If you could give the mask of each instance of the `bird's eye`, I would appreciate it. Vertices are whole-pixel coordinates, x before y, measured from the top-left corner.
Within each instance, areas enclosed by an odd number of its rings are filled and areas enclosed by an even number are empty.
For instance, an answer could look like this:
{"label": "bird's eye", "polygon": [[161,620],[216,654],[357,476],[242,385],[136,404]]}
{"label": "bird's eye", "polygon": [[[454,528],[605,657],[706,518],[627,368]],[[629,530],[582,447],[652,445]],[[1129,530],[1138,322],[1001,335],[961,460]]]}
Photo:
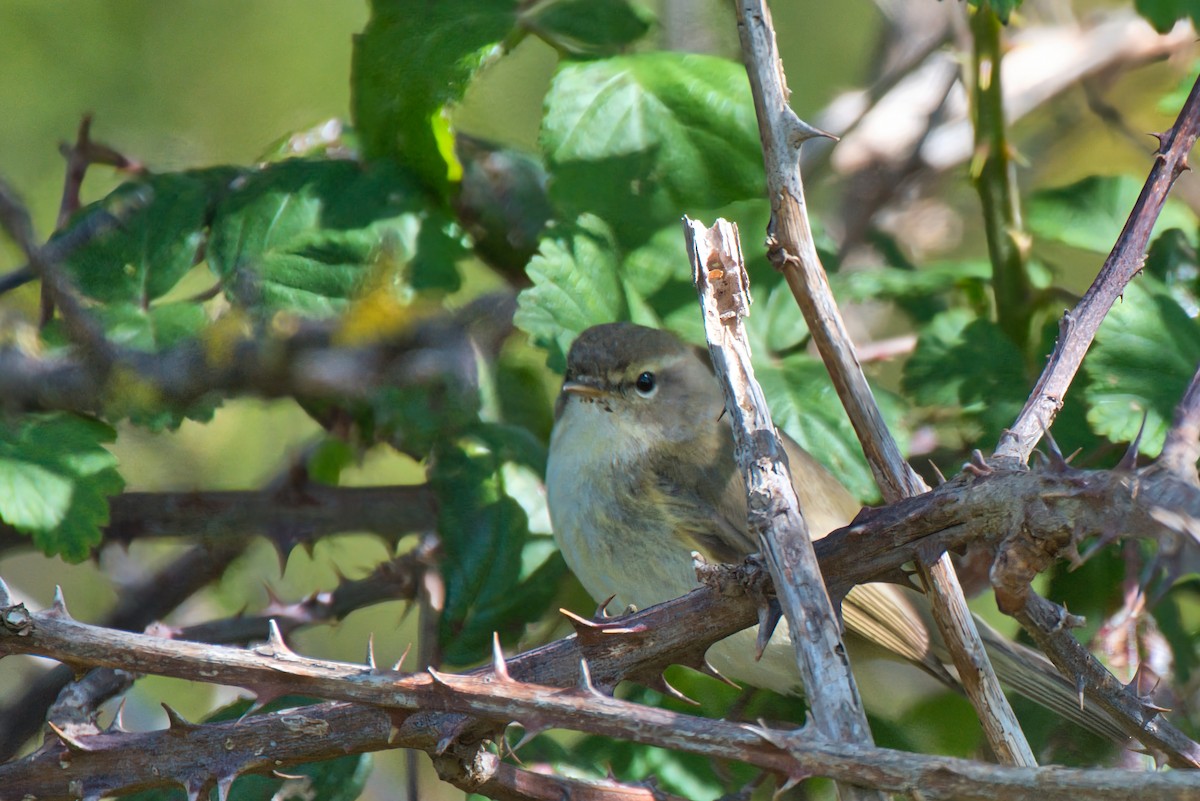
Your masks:
{"label": "bird's eye", "polygon": [[654,373],[648,371],[640,374],[635,382],[635,387],[638,393],[644,397],[650,397],[654,392],[656,388],[656,381]]}

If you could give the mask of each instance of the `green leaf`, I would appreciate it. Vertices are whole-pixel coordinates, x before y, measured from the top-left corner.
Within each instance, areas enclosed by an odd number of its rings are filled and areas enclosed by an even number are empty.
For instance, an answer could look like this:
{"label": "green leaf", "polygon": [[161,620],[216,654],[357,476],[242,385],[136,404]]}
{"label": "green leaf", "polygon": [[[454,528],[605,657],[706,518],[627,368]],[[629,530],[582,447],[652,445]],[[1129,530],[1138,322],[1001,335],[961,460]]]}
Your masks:
{"label": "green leaf", "polygon": [[965,262],[940,262],[924,265],[919,269],[910,270],[893,267],[861,270],[833,275],[829,278],[836,295],[842,299],[858,302],[868,300],[892,300],[920,298],[989,281],[992,269],[988,262],[980,260]]}
{"label": "green leaf", "polygon": [[561,372],[565,367],[565,356],[571,342],[584,329],[600,323],[629,319],[630,310],[617,262],[617,249],[606,226],[595,217],[583,216],[575,225],[561,226],[544,239],[538,254],[530,262],[526,272],[534,285],[520,293],[514,322],[539,345],[548,350],[550,367]]}
{"label": "green leaf", "polygon": [[[878,491],[852,427],[821,363],[805,354],[797,354],[775,363],[755,366],[756,375],[763,389],[775,423],[820,461],[860,499],[868,500],[878,498]],[[875,394],[888,426],[904,449],[906,442],[905,431],[901,423],[902,404],[895,396],[876,390]]]}
{"label": "green leaf", "polygon": [[552,180],[550,197],[567,217],[591,211],[609,223],[623,245],[635,248],[663,226],[677,222],[681,214],[693,215],[741,199],[762,197],[764,180],[758,133],[745,70],[740,64],[711,57],[662,52],[611,58],[592,62],[567,62],[558,70],[546,99],[541,142]]}
{"label": "green leaf", "polygon": [[1097,433],[1119,442],[1132,441],[1146,416],[1146,426],[1140,449],[1142,453],[1153,455],[1161,449],[1169,421],[1200,360],[1200,328],[1158,282],[1147,276],[1126,286],[1123,300],[1114,305],[1097,334],[1095,343],[1083,364],[1090,380],[1086,396],[1089,406],[1088,421]]}
{"label": "green leaf", "polygon": [[109,521],[108,497],[119,493],[125,485],[116,468],[117,461],[102,444],[115,438],[114,430],[98,422],[63,413],[25,417],[16,425],[0,426],[0,519],[32,538],[35,544],[50,556],[58,555],[69,561],[82,561],[102,539],[101,527]]}
{"label": "green leaf", "polygon": [[495,45],[509,35],[516,21],[517,0],[440,0],[434,4],[412,0],[371,0],[371,16],[364,31],[355,37],[351,80],[353,117],[366,159],[392,158],[414,172],[426,186],[444,196],[450,181],[447,154],[439,141],[438,120],[442,106],[460,99],[468,83]]}
{"label": "green leaf", "polygon": [[235,168],[219,167],[214,169],[156,175],[121,185],[104,199],[86,207],[74,216],[71,224],[76,224],[103,208],[118,214],[121,207],[144,202],[123,224],[94,239],[68,256],[63,264],[84,294],[102,302],[122,302],[142,306],[170,291],[192,267],[203,244],[212,208],[238,174]]}
{"label": "green leaf", "polygon": [[[1196,0],[1135,0],[1135,8],[1140,15],[1153,25],[1158,32],[1163,33],[1170,31],[1178,20],[1189,18],[1200,25],[1200,2]],[[1178,105],[1173,110],[1178,110]]]}
{"label": "green leaf", "polygon": [[385,163],[362,165],[353,162],[295,159],[269,165],[247,176],[238,188],[217,208],[207,259],[233,302],[268,312],[280,309],[313,316],[335,315],[371,279],[371,262],[382,250],[408,268],[408,282],[414,289],[457,289],[460,280],[453,263],[465,252],[460,241],[449,234],[449,219],[428,205],[423,193],[407,173]]}
{"label": "green leaf", "polygon": [[153,352],[170,347],[197,335],[208,323],[208,317],[202,305],[189,302],[155,304],[148,309],[129,304],[116,304],[97,309],[96,316],[103,325],[106,335],[111,343],[135,350]]}
{"label": "green leaf", "polygon": [[1006,425],[1010,425],[1022,408],[1029,385],[1020,351],[993,322],[976,317],[966,309],[955,309],[938,315],[921,331],[915,351],[905,366],[902,385],[918,404],[936,407],[961,408],[966,415],[982,424],[984,437],[997,436]]}
{"label": "green leaf", "polygon": [[597,56],[615,54],[641,38],[649,31],[654,18],[646,9],[625,0],[540,0],[521,9],[518,21],[521,26],[561,51],[575,56]]}
{"label": "green leaf", "polygon": [[[1111,250],[1133,207],[1142,187],[1142,182],[1129,176],[1091,176],[1071,185],[1035,192],[1030,199],[1028,218],[1030,230],[1040,237],[1056,240],[1077,248],[1104,253]],[[1196,216],[1181,202],[1169,198],[1155,226],[1156,232],[1176,227],[1192,230],[1196,224]]]}
{"label": "green leaf", "polygon": [[[428,482],[439,500],[439,531],[443,552],[441,563],[446,592],[445,603],[439,624],[439,638],[446,661],[452,664],[471,664],[490,652],[493,631],[499,634],[503,642],[513,643],[527,624],[541,615],[556,592],[566,567],[555,550],[538,545],[547,538],[530,538],[527,518],[521,506],[505,493],[498,456],[478,448],[469,451],[452,444],[437,450]],[[523,557],[527,548],[536,547],[542,558],[530,561]]]}
{"label": "green leaf", "polygon": [[1180,229],[1173,228],[1165,231],[1150,244],[1144,267],[1146,274],[1162,282],[1168,289],[1171,295],[1187,312],[1190,317],[1195,317],[1200,311],[1200,261],[1192,237]]}

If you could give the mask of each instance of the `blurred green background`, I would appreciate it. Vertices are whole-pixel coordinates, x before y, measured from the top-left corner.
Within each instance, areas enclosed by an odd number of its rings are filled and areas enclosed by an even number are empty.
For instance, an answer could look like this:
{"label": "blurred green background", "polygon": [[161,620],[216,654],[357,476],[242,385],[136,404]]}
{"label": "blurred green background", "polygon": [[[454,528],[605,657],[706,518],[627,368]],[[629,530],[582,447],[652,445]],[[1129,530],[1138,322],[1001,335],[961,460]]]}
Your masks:
{"label": "blurred green background", "polygon": [[[0,5],[0,177],[12,184],[30,205],[39,234],[45,238],[54,224],[64,178],[58,143],[72,140],[82,114],[95,114],[92,136],[157,171],[254,160],[281,137],[348,113],[351,37],[368,19],[366,1],[290,0],[73,1],[10,0]],[[116,448],[131,489],[253,488],[280,472],[319,429],[293,403],[242,401],[225,405],[211,425],[185,423],[177,433],[156,436],[123,426]],[[797,112],[808,114],[865,77],[879,11],[867,0],[840,2],[779,3],[774,13]],[[184,607],[173,622],[216,615],[263,603],[265,579],[287,600],[335,583],[335,568],[354,578],[386,554],[375,538],[346,536],[319,543],[312,558],[297,549],[281,579],[273,552],[260,542],[227,576],[207,608]],[[484,72],[453,119],[464,132],[532,150],[544,93],[556,61],[555,52],[532,38]],[[49,602],[55,582],[69,587],[68,602],[78,618],[92,619],[110,604],[117,589],[91,565],[68,566],[30,553],[0,561],[0,574],[39,605]],[[359,661],[371,631],[380,662],[395,660],[413,636],[415,622],[400,604],[387,604],[353,616],[332,631],[321,629],[300,636],[296,649],[316,655]],[[1091,139],[1048,144],[1038,163],[1039,181],[1065,182],[1102,161],[1111,169],[1145,163],[1145,154],[1109,133],[1099,132]],[[201,686],[182,694],[174,683],[153,678],[140,683],[125,715],[130,726],[161,726],[166,722],[157,701],[171,693],[184,716],[196,717],[232,691]],[[736,56],[736,35],[728,3],[699,0],[690,5],[703,29],[695,38],[717,54]],[[419,467],[398,456],[374,454],[345,481],[368,484],[421,479]],[[1144,118],[1133,120],[1149,129],[1163,126],[1152,104],[1176,75],[1167,67],[1142,73],[1121,90],[1125,96],[1145,93]],[[128,553],[105,554],[106,566],[114,575],[131,575],[170,556],[175,546],[139,544]],[[380,757],[367,798],[403,798],[403,758],[391,753]],[[36,314],[37,288],[27,287],[0,299],[0,327]],[[110,168],[94,167],[84,187],[84,202],[102,197],[121,180]],[[429,797],[459,797],[425,769],[421,789]],[[0,274],[23,263],[9,242],[0,239]],[[9,672],[0,676],[0,694],[20,680]],[[1091,147],[1104,156],[1082,159]]]}

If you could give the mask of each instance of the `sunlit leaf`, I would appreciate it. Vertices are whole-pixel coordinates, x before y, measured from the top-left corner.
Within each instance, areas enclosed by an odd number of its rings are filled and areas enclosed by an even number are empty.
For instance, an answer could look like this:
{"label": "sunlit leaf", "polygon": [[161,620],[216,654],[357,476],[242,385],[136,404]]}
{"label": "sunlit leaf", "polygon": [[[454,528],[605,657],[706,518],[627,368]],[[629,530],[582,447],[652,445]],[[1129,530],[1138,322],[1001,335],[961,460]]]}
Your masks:
{"label": "sunlit leaf", "polygon": [[21,533],[31,537],[36,545],[48,555],[75,561],[82,561],[102,539],[101,527],[109,520],[108,498],[124,489],[124,482],[116,468],[116,459],[102,444],[114,440],[115,434],[107,425],[69,414],[56,413],[27,417],[18,423],[0,427],[0,518]]}
{"label": "sunlit leaf", "polygon": [[591,62],[569,62],[560,67],[547,97],[540,142],[552,177],[551,197],[567,216],[591,211],[609,223],[624,246],[638,246],[664,225],[677,222],[681,214],[694,214],[741,199],[762,197],[764,180],[759,138],[745,70],[739,63],[705,56],[660,52],[610,58]]}
{"label": "sunlit leaf", "polygon": [[1095,432],[1119,442],[1132,441],[1145,417],[1146,425],[1140,451],[1149,455],[1156,454],[1161,448],[1169,421],[1200,361],[1200,329],[1159,283],[1145,277],[1128,284],[1123,297],[1108,314],[1084,363],[1090,380],[1086,396],[1090,406],[1087,418]]}
{"label": "sunlit leaf", "polygon": [[293,159],[263,167],[245,178],[217,209],[208,250],[209,263],[222,280],[225,292],[233,301],[263,312],[282,310],[317,316],[331,315],[343,309],[368,277],[373,256],[386,241],[395,258],[407,266],[407,281],[415,288],[457,289],[459,278],[453,262],[464,253],[461,243],[449,233],[449,219],[429,206],[424,194],[408,173],[383,163],[361,165],[353,162]]}
{"label": "sunlit leaf", "polygon": [[[1142,187],[1142,182],[1129,176],[1090,176],[1071,185],[1036,192],[1029,199],[1028,223],[1031,230],[1039,237],[1056,240],[1081,249],[1104,253],[1111,250],[1134,205]],[[1169,199],[1157,221],[1155,231],[1162,231],[1173,227],[1195,229],[1197,217],[1180,201]]]}
{"label": "sunlit leaf", "polygon": [[353,116],[366,159],[391,158],[413,171],[427,187],[445,193],[450,179],[446,149],[439,144],[435,121],[443,105],[460,99],[471,77],[494,46],[509,35],[516,21],[517,0],[440,0],[434,4],[412,0],[371,0],[371,16],[365,29],[355,37],[351,79]]}

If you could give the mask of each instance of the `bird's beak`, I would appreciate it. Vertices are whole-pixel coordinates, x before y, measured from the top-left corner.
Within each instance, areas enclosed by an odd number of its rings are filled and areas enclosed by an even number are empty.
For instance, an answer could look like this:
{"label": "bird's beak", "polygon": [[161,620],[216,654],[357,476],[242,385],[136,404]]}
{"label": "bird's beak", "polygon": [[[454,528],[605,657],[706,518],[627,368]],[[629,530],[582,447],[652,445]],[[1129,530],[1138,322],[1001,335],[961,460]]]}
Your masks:
{"label": "bird's beak", "polygon": [[597,398],[604,394],[603,390],[591,384],[577,381],[565,381],[561,392],[571,394],[586,398]]}

